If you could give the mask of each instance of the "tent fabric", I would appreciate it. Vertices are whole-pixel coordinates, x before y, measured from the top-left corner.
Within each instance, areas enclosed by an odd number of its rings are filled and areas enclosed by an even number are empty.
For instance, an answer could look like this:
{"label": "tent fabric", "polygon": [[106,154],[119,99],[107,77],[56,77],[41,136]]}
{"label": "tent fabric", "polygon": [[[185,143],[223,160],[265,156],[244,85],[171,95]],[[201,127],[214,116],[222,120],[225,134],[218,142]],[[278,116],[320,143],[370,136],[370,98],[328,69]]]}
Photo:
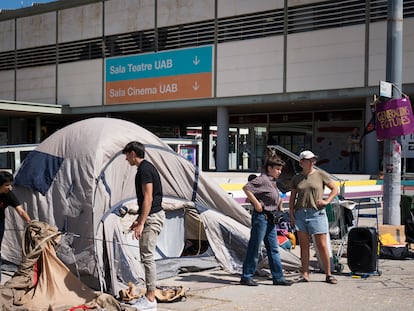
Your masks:
{"label": "tent fabric", "polygon": [[[2,305],[2,310],[35,311],[46,311],[50,310],[59,311],[68,310],[73,307],[87,304],[90,310],[121,310],[121,304],[110,295],[98,293],[89,288],[75,277],[70,271],[59,259],[56,255],[55,250],[61,235],[56,229],[45,223],[37,221],[32,221],[26,228],[22,247],[23,259],[22,263],[10,280],[0,287],[0,305]],[[136,310],[132,307],[126,310]]]}
{"label": "tent fabric", "polygon": [[[165,225],[162,232],[166,236],[158,241],[159,261],[177,257],[181,252],[187,236],[206,238],[220,266],[231,273],[239,273],[250,233],[250,214],[217,184],[204,175],[189,161],[179,155],[160,139],[145,129],[131,122],[112,118],[91,118],[74,123],[59,130],[50,136],[37,147],[33,156],[26,158],[16,174],[14,190],[31,217],[55,227],[68,238],[60,241],[69,244],[59,247],[72,254],[57,254],[70,268],[89,287],[114,294],[125,288],[128,281],[143,282],[143,275],[139,257],[139,246],[131,238],[121,220],[119,209],[124,203],[136,200],[134,180],[136,168],[129,165],[121,151],[129,141],[141,141],[146,147],[146,159],[155,165],[160,174],[166,204],[169,198],[180,201],[181,205],[168,211]],[[5,260],[18,264],[22,261],[21,252],[14,245],[20,245],[21,236],[15,232],[23,232],[24,224],[17,218],[11,216],[7,210],[6,229],[1,252]],[[186,224],[186,219],[195,212],[199,214],[192,226]],[[301,266],[298,259],[296,267]]]}
{"label": "tent fabric", "polygon": [[[43,195],[45,195],[49,188],[60,167],[61,163],[63,162],[63,158],[54,156],[34,150],[27,156],[29,160],[23,163],[23,170],[27,170],[27,173],[16,176],[17,180],[15,182],[20,185],[31,188],[37,191]],[[44,171],[46,173],[39,175],[35,173],[40,170]],[[39,178],[34,179],[30,176],[38,176]],[[30,166],[25,167],[29,162]]]}

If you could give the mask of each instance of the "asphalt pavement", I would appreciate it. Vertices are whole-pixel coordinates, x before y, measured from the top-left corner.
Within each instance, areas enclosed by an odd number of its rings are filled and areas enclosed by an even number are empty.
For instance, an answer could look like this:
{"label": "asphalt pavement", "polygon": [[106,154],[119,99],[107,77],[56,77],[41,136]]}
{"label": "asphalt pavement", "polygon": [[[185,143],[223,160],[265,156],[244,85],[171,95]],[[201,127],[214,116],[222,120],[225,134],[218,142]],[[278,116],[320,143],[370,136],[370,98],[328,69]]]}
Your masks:
{"label": "asphalt pavement", "polygon": [[[200,272],[183,273],[171,278],[160,280],[157,285],[172,286],[182,286],[186,289],[187,297],[185,301],[158,304],[158,311],[167,311],[178,310],[182,311],[243,310],[293,310],[336,310],[353,311],[361,309],[365,311],[414,310],[414,260],[410,259],[402,260],[391,260],[379,259],[376,272],[362,275],[351,274],[347,262],[346,251],[338,261],[344,265],[344,271],[334,274],[339,283],[335,285],[324,283],[325,275],[318,270],[317,259],[312,251],[311,265],[316,269],[310,275],[310,283],[296,283],[291,286],[273,286],[271,280],[264,277],[254,277],[260,285],[256,287],[239,285],[240,275],[230,274],[221,269],[208,270]],[[2,271],[1,285],[13,275],[14,271]],[[287,271],[285,275],[289,279],[295,280],[299,275],[299,271]],[[300,248],[298,245],[292,252],[299,257]],[[381,274],[376,273],[377,269]]]}
{"label": "asphalt pavement", "polygon": [[[176,286],[180,285],[187,289],[187,297],[186,301],[170,303],[158,303],[158,311],[178,310],[182,311],[209,310],[316,310],[341,310],[348,311],[362,310],[367,311],[414,310],[414,260],[389,260],[379,259],[377,267],[380,275],[376,272],[362,275],[357,275],[350,273],[346,257],[341,257],[340,261],[344,266],[344,271],[334,274],[339,283],[335,285],[324,283],[325,275],[317,271],[311,274],[309,283],[296,283],[291,286],[273,286],[271,280],[261,277],[255,277],[260,286],[254,287],[239,285],[240,276],[229,274],[222,270],[218,270],[181,274],[175,277],[160,281],[160,285]],[[298,273],[286,274],[289,279],[297,279]],[[299,252],[297,247],[294,253]]]}
{"label": "asphalt pavement", "polygon": [[[183,286],[186,290],[187,296],[184,301],[158,304],[158,311],[195,311],[232,310],[236,311],[245,310],[253,311],[258,310],[279,310],[289,311],[316,310],[320,311],[329,310],[351,311],[360,310],[369,311],[414,310],[414,259],[394,260],[378,259],[376,271],[362,275],[355,275],[349,271],[345,244],[345,251],[338,259],[344,268],[342,272],[334,273],[339,283],[335,285],[325,283],[325,274],[319,272],[317,260],[313,250],[311,250],[311,264],[314,269],[310,276],[310,283],[296,283],[291,286],[273,286],[271,280],[264,277],[254,277],[259,284],[256,288],[239,284],[240,275],[230,274],[221,269],[209,270],[198,272],[183,273],[171,278],[159,280],[158,285],[171,286]],[[14,271],[7,271],[7,267],[3,267],[1,285],[13,275]],[[286,271],[286,278],[294,280],[299,276],[299,271]],[[366,219],[360,226],[373,226],[375,222],[371,219]],[[331,241],[333,250],[336,255],[338,241]],[[299,258],[300,246],[290,251]],[[381,223],[382,209],[379,214]]]}
{"label": "asphalt pavement", "polygon": [[[335,257],[343,267],[343,272],[333,273],[339,282],[335,285],[325,283],[325,274],[320,272],[318,262],[313,249],[311,249],[311,265],[314,269],[310,276],[310,283],[296,283],[291,286],[273,286],[272,281],[262,277],[254,277],[260,286],[254,287],[239,285],[240,275],[229,274],[222,270],[207,271],[182,274],[172,278],[160,281],[160,285],[176,286],[180,285],[187,289],[187,300],[168,304],[164,303],[158,304],[158,311],[178,310],[182,311],[243,310],[249,311],[264,310],[305,311],[314,310],[323,311],[327,310],[352,311],[358,310],[371,311],[414,310],[414,259],[396,260],[378,259],[375,271],[370,273],[360,274],[351,273],[348,264],[346,239],[331,240],[333,253],[341,255]],[[375,227],[375,219],[364,218],[359,220],[358,227]],[[287,271],[286,278],[294,280],[299,276],[299,271]],[[292,252],[299,258],[300,246],[297,246]],[[379,222],[382,223],[382,208],[378,210]],[[342,244],[344,246],[342,254],[337,251]]]}

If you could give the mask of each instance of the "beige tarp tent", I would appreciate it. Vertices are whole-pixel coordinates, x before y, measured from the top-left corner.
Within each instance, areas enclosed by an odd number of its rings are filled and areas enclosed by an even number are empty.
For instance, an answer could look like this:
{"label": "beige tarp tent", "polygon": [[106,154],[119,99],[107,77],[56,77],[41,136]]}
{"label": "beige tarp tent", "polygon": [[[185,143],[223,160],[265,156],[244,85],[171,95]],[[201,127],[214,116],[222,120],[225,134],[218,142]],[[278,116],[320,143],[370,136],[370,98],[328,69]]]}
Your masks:
{"label": "beige tarp tent", "polygon": [[[240,272],[249,236],[250,214],[215,183],[204,175],[189,161],[180,156],[153,134],[133,123],[113,118],[92,118],[71,124],[50,136],[28,155],[15,177],[15,192],[33,218],[49,224],[63,233],[62,244],[58,250],[59,257],[81,281],[93,288],[109,293],[116,294],[126,286],[127,282],[142,283],[143,274],[138,255],[138,246],[125,231],[129,221],[137,216],[129,214],[120,218],[119,208],[126,206],[132,211],[136,200],[134,184],[135,168],[131,168],[120,151],[129,141],[136,140],[145,144],[147,152],[146,158],[156,166],[160,173],[164,192],[164,206],[167,211],[167,220],[157,245],[157,269],[162,272],[164,266],[175,267],[175,273],[179,273],[181,266],[186,264],[186,258],[180,257],[188,237],[208,240],[210,256],[198,256],[202,264],[208,265],[214,263],[233,273]],[[13,263],[21,263],[20,239],[14,230],[23,230],[23,225],[14,217],[7,217],[6,230],[2,248],[2,257]],[[286,267],[299,268],[299,259],[282,250],[282,260]],[[166,260],[174,260],[174,264],[165,264]],[[190,265],[195,265],[196,261],[192,256]]]}

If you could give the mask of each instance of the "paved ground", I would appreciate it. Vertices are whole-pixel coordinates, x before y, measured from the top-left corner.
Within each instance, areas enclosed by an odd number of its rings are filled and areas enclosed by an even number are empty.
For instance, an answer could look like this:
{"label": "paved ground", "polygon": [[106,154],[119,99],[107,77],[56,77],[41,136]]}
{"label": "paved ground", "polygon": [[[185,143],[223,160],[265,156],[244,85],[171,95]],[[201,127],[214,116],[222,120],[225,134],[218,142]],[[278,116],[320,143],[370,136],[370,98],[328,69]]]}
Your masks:
{"label": "paved ground", "polygon": [[[161,285],[182,285],[188,290],[187,301],[168,304],[158,304],[158,310],[162,311],[181,310],[179,311],[214,310],[285,310],[290,311],[315,310],[319,311],[330,310],[352,311],[359,310],[369,311],[414,310],[414,260],[389,260],[379,259],[377,267],[380,274],[374,273],[362,276],[351,274],[347,262],[345,244],[345,250],[339,261],[344,267],[344,271],[335,274],[339,284],[331,285],[324,282],[326,276],[316,270],[311,275],[311,283],[296,283],[290,287],[272,286],[271,281],[264,278],[255,278],[261,286],[251,287],[239,285],[240,275],[232,275],[220,270],[181,274],[175,277],[160,281]],[[375,226],[375,219],[361,219],[359,226]],[[299,274],[292,271],[287,277],[294,280]],[[331,241],[335,252],[340,241]],[[299,257],[300,248],[296,247],[292,252]],[[312,266],[317,267],[316,257],[312,257]],[[382,209],[379,212],[380,224],[382,220]]]}
{"label": "paved ground", "polygon": [[[372,275],[365,278],[360,278],[350,275],[346,258],[342,258],[341,262],[345,265],[344,271],[336,276],[339,281],[337,285],[331,285],[324,282],[324,275],[316,272],[311,274],[311,283],[296,283],[290,287],[272,286],[270,280],[263,278],[255,278],[261,284],[257,288],[238,285],[239,275],[230,275],[221,270],[182,274],[176,277],[161,281],[165,285],[181,285],[188,289],[187,301],[168,304],[158,304],[158,311],[177,310],[187,311],[200,310],[333,310],[373,310],[377,311],[398,310],[414,310],[414,260],[379,260],[380,276]],[[296,275],[287,276],[293,279]]]}
{"label": "paved ground", "polygon": [[[360,310],[369,311],[414,310],[414,260],[379,260],[380,276],[372,275],[365,278],[355,278],[349,272],[346,258],[341,258],[340,262],[345,265],[344,272],[335,275],[339,281],[337,285],[331,285],[324,282],[324,275],[317,272],[311,273],[311,283],[297,283],[289,287],[275,286],[271,285],[271,281],[264,278],[256,277],[259,287],[251,287],[239,285],[239,275],[231,275],[222,270],[210,270],[202,272],[181,274],[175,277],[160,281],[160,285],[182,285],[187,291],[187,300],[180,302],[158,304],[158,311],[167,311],[178,310],[182,311],[243,310],[301,310],[338,310],[351,311]],[[12,273],[3,272],[2,284]],[[288,274],[288,278],[294,279],[298,274]],[[294,252],[300,252],[297,247]]]}
{"label": "paved ground", "polygon": [[[414,310],[414,260],[378,260],[378,269],[381,273],[380,275],[356,276],[351,274],[348,268],[346,254],[339,259],[344,266],[344,270],[336,275],[339,282],[336,286],[324,283],[325,275],[315,271],[311,276],[311,283],[297,283],[290,287],[275,286],[271,285],[271,281],[265,278],[257,277],[259,287],[250,287],[239,285],[240,276],[229,274],[222,270],[211,270],[181,274],[175,277],[159,281],[159,285],[173,286],[178,285],[184,286],[187,291],[187,300],[180,302],[158,304],[158,311],[167,311],[178,310],[183,311],[244,310],[248,311],[263,310],[275,310],[294,311],[315,310],[319,311],[330,310],[352,311],[359,310],[369,311]],[[375,222],[371,219],[363,219],[361,225],[373,226]],[[13,272],[3,272],[2,283],[10,277]],[[298,276],[298,272],[291,272],[286,276],[292,280]],[[292,252],[298,256],[300,250],[297,246]],[[382,223],[382,209],[379,214]],[[313,257],[314,265],[317,258]]]}

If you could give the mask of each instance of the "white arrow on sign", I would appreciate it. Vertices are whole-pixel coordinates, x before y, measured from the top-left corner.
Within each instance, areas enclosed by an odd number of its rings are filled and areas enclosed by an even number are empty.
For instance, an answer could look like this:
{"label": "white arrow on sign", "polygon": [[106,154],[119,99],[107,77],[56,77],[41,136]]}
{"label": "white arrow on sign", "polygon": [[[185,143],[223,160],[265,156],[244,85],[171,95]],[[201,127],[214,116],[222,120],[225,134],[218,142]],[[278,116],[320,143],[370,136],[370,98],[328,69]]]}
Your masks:
{"label": "white arrow on sign", "polygon": [[200,87],[197,81],[195,81],[195,83],[193,84],[193,88],[196,92]]}
{"label": "white arrow on sign", "polygon": [[196,55],[194,59],[193,58],[193,63],[194,65],[198,65],[200,62],[200,61]]}

